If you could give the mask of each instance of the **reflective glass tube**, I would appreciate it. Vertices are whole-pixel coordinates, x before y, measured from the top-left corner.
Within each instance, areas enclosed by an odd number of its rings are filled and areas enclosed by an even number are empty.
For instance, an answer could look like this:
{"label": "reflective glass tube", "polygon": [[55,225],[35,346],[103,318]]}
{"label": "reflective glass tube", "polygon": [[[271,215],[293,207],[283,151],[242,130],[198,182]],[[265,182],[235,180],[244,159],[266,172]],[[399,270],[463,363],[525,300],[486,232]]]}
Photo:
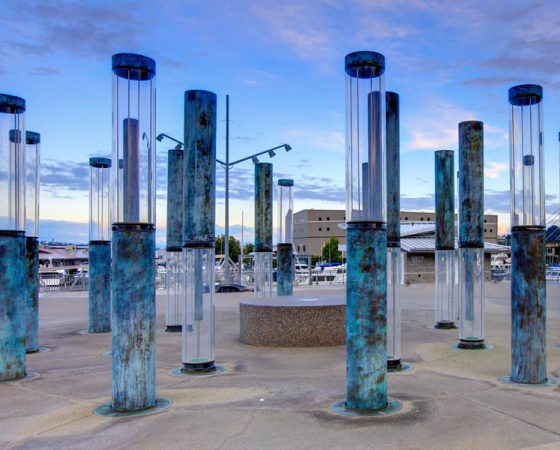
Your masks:
{"label": "reflective glass tube", "polygon": [[182,318],[183,292],[183,279],[184,273],[183,269],[184,265],[183,259],[183,255],[181,251],[168,251],[166,253],[166,304],[165,317],[166,331],[181,331]]}
{"label": "reflective glass tube", "polygon": [[277,231],[277,243],[293,243],[293,190],[294,182],[290,179],[280,179],[278,182],[278,194]]}
{"label": "reflective glass tube", "polygon": [[272,264],[272,252],[255,252],[254,257],[254,292],[256,297],[271,297],[272,295],[273,280],[272,275],[273,271]]}
{"label": "reflective glass tube", "polygon": [[460,341],[458,345],[461,348],[483,348],[485,336],[484,317],[484,248],[459,248],[459,273],[460,278],[459,283],[460,287],[459,291],[460,317],[461,317],[459,335]]}
{"label": "reflective glass tube", "polygon": [[89,159],[90,171],[90,206],[89,241],[110,241],[110,222],[111,224],[110,209],[109,179],[111,164],[110,158],[94,157]]}
{"label": "reflective glass tube", "polygon": [[444,329],[456,328],[455,323],[458,314],[455,299],[456,270],[455,263],[455,250],[436,250],[435,254],[436,262],[436,272],[435,276],[436,292],[436,309],[435,320],[436,318],[435,328]]}
{"label": "reflective glass tube", "polygon": [[113,147],[112,194],[113,198],[112,223],[140,223],[155,224],[155,64],[155,60],[145,56],[127,53],[113,55]]}
{"label": "reflective glass tube", "polygon": [[0,94],[0,196],[4,200],[0,202],[0,230],[25,230],[25,188],[24,184],[25,162],[25,112],[26,108],[24,99],[6,94]]}
{"label": "reflective glass tube", "polygon": [[401,307],[400,290],[402,271],[401,247],[391,247],[387,249],[387,361],[389,370],[398,370],[401,366]]}
{"label": "reflective glass tube", "polygon": [[184,283],[186,303],[182,334],[182,359],[184,372],[202,372],[215,370],[215,316],[214,293],[214,276],[215,271],[214,262],[214,248],[206,247],[199,248],[183,248],[186,270]]}
{"label": "reflective glass tube", "polygon": [[511,109],[510,128],[511,204],[511,226],[545,226],[545,206],[543,140],[543,91],[541,86],[535,85],[520,85],[510,88],[509,93],[509,100]]}
{"label": "reflective glass tube", "polygon": [[40,134],[35,132],[26,131],[25,166],[25,210],[26,236],[38,237],[39,229],[39,205],[40,193],[39,189],[40,183]]}
{"label": "reflective glass tube", "polygon": [[386,147],[385,130],[385,114],[384,57],[380,53],[363,51],[346,55],[346,199],[346,217],[348,221],[357,221],[364,220],[386,222],[385,151]]}

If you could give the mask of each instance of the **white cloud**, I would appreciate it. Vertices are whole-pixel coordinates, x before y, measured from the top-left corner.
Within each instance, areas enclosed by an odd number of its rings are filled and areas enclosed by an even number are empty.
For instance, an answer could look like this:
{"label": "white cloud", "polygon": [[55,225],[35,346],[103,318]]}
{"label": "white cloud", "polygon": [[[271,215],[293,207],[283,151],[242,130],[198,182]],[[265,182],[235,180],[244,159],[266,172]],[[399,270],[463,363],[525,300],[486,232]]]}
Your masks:
{"label": "white cloud", "polygon": [[488,178],[496,179],[499,177],[500,173],[506,170],[508,170],[510,164],[506,163],[498,162],[493,162],[491,161],[486,164],[484,171],[484,176]]}

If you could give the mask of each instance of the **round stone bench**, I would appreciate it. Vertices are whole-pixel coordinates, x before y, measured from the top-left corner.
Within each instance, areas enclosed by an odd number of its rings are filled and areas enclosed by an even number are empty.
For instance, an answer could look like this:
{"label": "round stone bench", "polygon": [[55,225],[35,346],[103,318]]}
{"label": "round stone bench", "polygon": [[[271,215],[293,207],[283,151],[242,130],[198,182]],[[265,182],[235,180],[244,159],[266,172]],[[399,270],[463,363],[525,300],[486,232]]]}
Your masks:
{"label": "round stone bench", "polygon": [[295,297],[274,297],[263,299],[257,298],[245,300],[240,303],[240,341],[245,344],[260,346],[285,347],[312,347],[345,345],[346,302],[344,296],[319,298],[298,296]]}

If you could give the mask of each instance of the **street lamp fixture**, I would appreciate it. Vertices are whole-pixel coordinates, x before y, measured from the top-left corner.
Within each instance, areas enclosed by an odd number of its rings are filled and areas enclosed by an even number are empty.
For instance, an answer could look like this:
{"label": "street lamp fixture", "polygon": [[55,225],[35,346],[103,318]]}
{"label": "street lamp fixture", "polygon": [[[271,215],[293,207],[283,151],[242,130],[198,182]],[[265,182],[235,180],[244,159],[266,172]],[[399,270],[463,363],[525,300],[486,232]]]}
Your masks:
{"label": "street lamp fixture", "polygon": [[164,133],[160,133],[156,138],[156,139],[158,142],[162,142],[163,139],[166,138],[176,143],[177,144],[175,148],[177,150],[181,150],[184,144],[176,139]]}
{"label": "street lamp fixture", "polygon": [[251,158],[253,163],[256,164],[259,162],[259,159],[255,156]]}

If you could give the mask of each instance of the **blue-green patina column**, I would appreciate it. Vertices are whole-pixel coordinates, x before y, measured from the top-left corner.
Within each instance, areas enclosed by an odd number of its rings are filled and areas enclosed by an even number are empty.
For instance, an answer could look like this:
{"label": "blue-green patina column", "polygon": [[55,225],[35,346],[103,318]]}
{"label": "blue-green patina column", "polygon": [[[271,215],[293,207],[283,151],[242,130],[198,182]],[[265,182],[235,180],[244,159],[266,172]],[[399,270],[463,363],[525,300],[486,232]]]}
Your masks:
{"label": "blue-green patina column", "polygon": [[397,371],[402,369],[401,356],[401,311],[400,284],[402,273],[400,231],[400,128],[399,105],[399,95],[394,92],[386,92],[386,163],[387,183],[387,365],[389,371]]}
{"label": "blue-green patina column", "polygon": [[450,150],[440,150],[435,152],[435,183],[436,247],[436,271],[435,322],[434,329],[449,329],[456,328],[455,322],[457,315],[455,302],[455,184],[454,151]]}
{"label": "blue-green patina column", "polygon": [[89,289],[88,328],[88,332],[93,333],[106,333],[111,331],[111,242],[102,240],[89,241]]}
{"label": "blue-green patina column", "polygon": [[387,295],[386,262],[387,237],[385,224],[369,222],[348,222],[347,227],[347,310],[346,329],[347,388],[346,405],[349,409],[366,410],[377,410],[387,407],[387,353],[386,349],[387,331]]}
{"label": "blue-green patina column", "polygon": [[459,289],[460,321],[459,340],[458,347],[464,349],[478,349],[485,348],[484,335],[484,188],[483,176],[484,162],[483,123],[478,121],[468,121],[459,123]]}
{"label": "blue-green patina column", "polygon": [[26,262],[25,279],[25,304],[26,314],[25,312],[26,331],[25,344],[27,353],[33,353],[39,351],[38,335],[39,333],[39,310],[38,297],[39,291],[38,287],[39,269],[39,244],[38,237],[26,236],[26,245],[25,258]]}
{"label": "blue-green patina column", "polygon": [[511,227],[511,258],[512,262],[511,281],[511,381],[526,384],[539,384],[547,382],[546,339],[546,260],[545,237],[546,232],[543,135],[543,88],[538,85],[520,85],[509,88],[509,101],[511,109],[510,145]]}
{"label": "blue-green patina column", "polygon": [[0,382],[24,377],[26,373],[25,320],[25,291],[22,287],[25,282],[25,253],[26,243],[24,231],[18,231],[0,230],[0,284],[2,288],[0,292]]}
{"label": "blue-green patina column", "polygon": [[293,248],[293,196],[292,189],[295,182],[291,179],[278,179],[278,209],[277,214],[278,218],[277,229],[278,238],[277,243],[277,296],[292,296],[295,271],[294,255]]}
{"label": "blue-green patina column", "polygon": [[255,222],[254,275],[254,288],[255,296],[260,297],[268,297],[272,296],[272,255],[273,245],[272,241],[273,225],[273,167],[271,163],[255,163]]}
{"label": "blue-green patina column", "polygon": [[183,188],[184,152],[180,149],[169,149],[168,154],[167,191],[167,226],[166,235],[167,239],[166,252],[166,313],[165,317],[166,331],[171,332],[181,332],[183,301],[181,293],[183,270],[182,250],[183,238]]}
{"label": "blue-green patina column", "polygon": [[93,157],[89,159],[90,171],[90,225],[89,234],[90,238],[89,245],[89,278],[88,297],[89,301],[88,316],[88,333],[105,333],[111,331],[111,251],[110,230],[111,222],[109,212],[109,176],[111,165],[111,159],[102,157]]}
{"label": "blue-green patina column", "polygon": [[156,306],[155,301],[155,136],[155,61],[145,56],[125,53],[113,55],[113,137],[112,194],[112,321],[112,400],[109,411],[97,410],[97,414],[116,414],[120,415],[141,414],[166,404],[166,400],[156,399],[156,356],[155,333]]}
{"label": "blue-green patina column", "polygon": [[155,382],[156,373],[155,334],[155,227],[150,224],[114,224],[112,231],[112,304],[112,322],[113,326],[112,341],[112,365],[113,379],[111,408],[117,411],[130,412],[143,410],[157,405]]}
{"label": "blue-green patina column", "polygon": [[184,207],[183,226],[184,290],[184,315],[182,327],[182,373],[215,372],[215,308],[214,304],[215,250],[216,156],[216,132],[217,98],[215,93],[202,90],[190,90],[185,93],[184,134],[185,150],[183,168],[183,203]]}
{"label": "blue-green patina column", "polygon": [[25,287],[26,275],[26,253],[24,193],[24,168],[25,100],[19,97],[4,94],[0,94],[0,170],[1,176],[0,184],[0,256],[0,381],[19,379],[26,375],[26,291]]}
{"label": "blue-green patina column", "polygon": [[[386,206],[387,196],[385,177],[386,169],[386,130],[384,77],[385,60],[383,55],[369,51],[359,51],[347,55],[345,59],[347,114],[346,190],[347,250],[346,258],[347,270],[346,348],[347,382],[345,409],[361,413],[375,413],[388,408],[387,391],[387,214]],[[398,124],[394,119],[391,123],[393,150]],[[368,139],[359,139],[365,135]]]}

